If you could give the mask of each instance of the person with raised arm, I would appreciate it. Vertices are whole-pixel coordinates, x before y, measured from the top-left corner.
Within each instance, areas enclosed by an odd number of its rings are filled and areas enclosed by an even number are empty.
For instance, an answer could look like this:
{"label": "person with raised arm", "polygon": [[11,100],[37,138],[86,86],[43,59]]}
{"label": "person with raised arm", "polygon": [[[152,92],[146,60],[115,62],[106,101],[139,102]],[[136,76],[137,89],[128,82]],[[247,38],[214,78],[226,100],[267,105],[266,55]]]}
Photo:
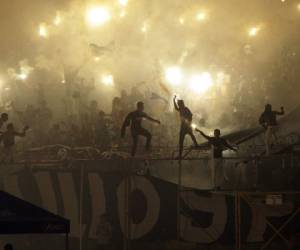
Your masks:
{"label": "person with raised arm", "polygon": [[189,108],[185,106],[184,101],[182,100],[175,100],[177,99],[176,94],[173,99],[173,102],[175,110],[179,112],[181,121],[180,129],[179,134],[179,159],[181,159],[182,155],[185,136],[188,135],[190,136],[194,144],[194,146],[198,146],[197,140],[196,139],[193,133],[192,123],[193,115]]}

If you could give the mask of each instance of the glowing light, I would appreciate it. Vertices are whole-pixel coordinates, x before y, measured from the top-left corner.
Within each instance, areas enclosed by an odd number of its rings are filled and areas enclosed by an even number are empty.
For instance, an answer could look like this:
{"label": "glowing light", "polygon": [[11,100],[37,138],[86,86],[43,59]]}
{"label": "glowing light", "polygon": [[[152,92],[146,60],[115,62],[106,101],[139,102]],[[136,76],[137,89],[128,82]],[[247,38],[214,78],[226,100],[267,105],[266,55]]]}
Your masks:
{"label": "glowing light", "polygon": [[179,18],[179,22],[180,24],[184,24],[185,21],[184,18]]}
{"label": "glowing light", "polygon": [[102,7],[94,7],[89,9],[88,9],[86,14],[86,18],[88,22],[92,27],[96,27],[102,25],[110,20],[111,18],[110,12],[106,8]]}
{"label": "glowing light", "polygon": [[150,26],[146,23],[148,22],[144,22],[141,28],[141,30],[144,34],[145,33],[148,31],[149,27]]}
{"label": "glowing light", "polygon": [[61,16],[58,14],[57,14],[53,21],[54,25],[59,26],[61,24],[62,20]]}
{"label": "glowing light", "polygon": [[126,16],[126,11],[124,9],[120,14],[120,18],[122,18]]}
{"label": "glowing light", "polygon": [[95,57],[94,60],[95,62],[99,62],[100,61],[100,57]]}
{"label": "glowing light", "polygon": [[43,22],[41,25],[40,23],[39,30],[39,36],[45,38],[48,36],[48,31],[46,26]]}
{"label": "glowing light", "polygon": [[210,74],[211,73],[205,72],[204,73],[197,75],[192,76],[189,83],[191,89],[196,92],[196,93],[201,94],[205,92],[212,86],[213,82],[212,78]]}
{"label": "glowing light", "polygon": [[173,85],[178,85],[182,82],[183,76],[182,72],[180,68],[176,66],[168,68],[167,68],[165,72],[165,77],[168,82]]}
{"label": "glowing light", "polygon": [[249,36],[252,37],[256,36],[259,31],[259,28],[257,27],[251,27],[248,32]]}
{"label": "glowing light", "polygon": [[102,81],[105,85],[109,85],[110,86],[114,84],[114,80],[113,75],[108,74],[110,75],[103,75],[102,77]]}
{"label": "glowing light", "polygon": [[119,4],[123,6],[126,6],[128,4],[128,0],[119,0]]}
{"label": "glowing light", "polygon": [[197,21],[203,21],[207,18],[207,14],[203,11],[201,11],[197,13],[196,18]]}
{"label": "glowing light", "polygon": [[192,123],[191,126],[194,131],[197,127],[198,126],[194,123]]}
{"label": "glowing light", "polygon": [[23,80],[23,81],[27,79],[28,75],[24,73],[20,73],[22,74],[17,74],[16,78],[19,80]]}
{"label": "glowing light", "polygon": [[297,8],[300,12],[300,2],[297,6]]}

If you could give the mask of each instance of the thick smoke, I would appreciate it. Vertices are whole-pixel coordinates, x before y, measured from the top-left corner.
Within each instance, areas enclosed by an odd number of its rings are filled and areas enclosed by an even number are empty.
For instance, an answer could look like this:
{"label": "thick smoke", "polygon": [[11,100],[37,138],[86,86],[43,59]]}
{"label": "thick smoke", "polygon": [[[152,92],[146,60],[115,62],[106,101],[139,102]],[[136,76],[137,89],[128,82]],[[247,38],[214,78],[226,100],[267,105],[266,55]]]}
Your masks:
{"label": "thick smoke", "polygon": [[[266,103],[271,102],[274,106],[285,105],[290,110],[299,104],[297,94],[300,89],[298,82],[299,78],[300,36],[297,34],[300,20],[300,13],[297,9],[297,1],[287,1],[283,3],[279,0],[250,1],[230,0],[226,1],[166,0],[129,0],[127,6],[123,7],[116,1],[73,1],[63,10],[58,10],[62,22],[58,25],[52,22],[55,16],[39,20],[46,25],[48,34],[45,38],[32,34],[37,38],[31,40],[35,48],[25,64],[30,66],[29,80],[36,83],[43,82],[49,90],[46,95],[54,109],[61,110],[58,98],[64,99],[65,85],[71,85],[71,91],[76,91],[76,84],[83,79],[87,82],[94,82],[95,88],[88,98],[99,100],[100,107],[108,113],[111,109],[111,99],[125,89],[130,92],[132,87],[136,87],[150,99],[152,92],[169,101],[174,93],[179,94],[191,108],[195,114],[195,123],[206,128],[220,127],[227,131],[257,124],[257,116]],[[106,6],[111,14],[111,20],[100,27],[89,27],[85,19],[86,8],[97,4]],[[192,75],[207,72],[211,75],[213,86],[199,95],[189,88],[189,80]],[[164,74],[167,68],[175,65],[181,68],[184,75],[181,85],[175,87],[166,81]],[[105,86],[102,82],[102,74],[111,74],[114,78],[115,86]],[[8,72],[11,78],[16,78],[22,68],[21,64]],[[259,28],[257,36],[249,37],[248,30],[254,26]],[[169,110],[169,106],[162,109],[151,109],[158,115],[162,115],[164,111]],[[149,100],[150,105],[160,108],[164,104]],[[196,20],[199,13],[205,16],[202,20]]]}

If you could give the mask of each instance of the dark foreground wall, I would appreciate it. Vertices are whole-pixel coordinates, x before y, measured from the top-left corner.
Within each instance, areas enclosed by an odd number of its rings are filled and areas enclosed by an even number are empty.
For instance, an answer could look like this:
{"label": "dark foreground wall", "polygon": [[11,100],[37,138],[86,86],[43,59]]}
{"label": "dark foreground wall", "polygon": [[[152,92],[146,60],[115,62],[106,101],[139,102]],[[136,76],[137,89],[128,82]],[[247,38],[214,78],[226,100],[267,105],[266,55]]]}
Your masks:
{"label": "dark foreground wall", "polygon": [[[62,165],[55,167],[24,168],[16,172],[5,176],[2,181],[3,189],[17,196],[60,215],[67,217],[71,220],[71,233],[72,249],[79,246],[78,239],[82,236],[83,248],[95,246],[97,242],[105,242],[112,237],[114,244],[121,247],[123,243],[123,233],[126,229],[126,211],[127,203],[126,188],[130,189],[129,203],[131,219],[129,234],[133,242],[150,241],[160,241],[176,239],[178,221],[180,225],[180,238],[185,241],[206,244],[217,242],[230,245],[235,243],[235,200],[233,195],[204,192],[189,189],[180,193],[180,217],[177,216],[177,185],[152,177],[132,175],[129,182],[126,182],[126,173],[114,169],[116,165],[124,166],[124,162],[114,162],[113,170],[109,172],[110,164],[109,160],[92,164],[81,164],[77,163]],[[300,200],[298,195],[288,195],[284,197],[282,205],[276,206],[265,205],[265,198],[258,195],[250,198],[252,205],[250,206],[244,201],[241,205],[241,218],[242,238],[243,242],[262,242],[269,238],[273,232],[267,224],[266,218],[270,220],[274,226],[280,226],[299,206]],[[300,214],[282,231],[287,236],[300,231]]]}

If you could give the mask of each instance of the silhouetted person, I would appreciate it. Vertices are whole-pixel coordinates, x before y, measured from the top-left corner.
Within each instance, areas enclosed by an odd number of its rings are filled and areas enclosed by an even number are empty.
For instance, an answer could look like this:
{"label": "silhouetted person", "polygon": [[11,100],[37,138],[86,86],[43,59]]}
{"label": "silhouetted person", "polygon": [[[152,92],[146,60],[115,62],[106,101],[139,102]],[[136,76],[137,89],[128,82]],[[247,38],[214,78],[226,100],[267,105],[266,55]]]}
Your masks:
{"label": "silhouetted person", "polygon": [[206,139],[207,139],[210,144],[212,148],[212,155],[213,159],[211,167],[212,169],[212,182],[214,186],[216,189],[220,189],[220,188],[223,183],[224,178],[228,179],[225,173],[222,162],[223,155],[223,151],[226,149],[231,149],[229,150],[238,151],[230,145],[225,139],[221,137],[221,132],[219,129],[215,129],[214,132],[214,136],[212,137],[209,136],[205,134],[205,133],[198,129],[195,129]]}
{"label": "silhouetted person", "polygon": [[110,147],[110,134],[108,122],[105,118],[105,114],[104,111],[99,111],[98,116],[96,121],[95,130],[95,142],[98,147],[105,148],[105,149],[109,147]]}
{"label": "silhouetted person", "polygon": [[219,129],[215,129],[214,132],[214,136],[212,137],[209,136],[205,134],[205,133],[198,129],[195,129],[206,139],[207,139],[210,144],[213,148],[213,157],[214,159],[218,159],[223,157],[223,152],[225,149],[229,149],[234,151],[238,151],[230,145],[225,139],[221,137],[221,133]]}
{"label": "silhouetted person", "polygon": [[153,117],[148,116],[144,111],[144,103],[142,102],[138,102],[137,105],[137,109],[134,111],[128,114],[123,123],[121,131],[121,137],[124,138],[126,130],[126,128],[130,125],[131,129],[131,133],[133,141],[131,155],[134,156],[136,152],[138,142],[138,138],[140,135],[146,137],[147,140],[146,145],[146,149],[148,150],[150,149],[152,136],[150,132],[144,128],[142,126],[142,122],[143,118],[156,123],[160,125],[160,121],[152,118]]}
{"label": "silhouetted person", "polygon": [[275,132],[277,125],[278,127],[277,116],[278,115],[284,115],[284,107],[281,107],[281,111],[274,111],[272,110],[272,106],[271,104],[267,104],[266,103],[264,112],[261,115],[259,119],[260,126],[261,124],[265,130],[265,139],[266,151],[266,155],[270,155],[270,146],[272,142],[272,138],[273,139],[276,141],[277,141],[276,130]]}
{"label": "silhouetted person", "polygon": [[2,113],[0,119],[0,130],[4,124],[4,123],[8,121],[8,114],[6,113]]}
{"label": "silhouetted person", "polygon": [[17,132],[15,129],[13,124],[11,123],[10,122],[7,126],[7,131],[4,132],[0,137],[0,139],[3,144],[2,158],[2,162],[7,162],[11,163],[14,162],[14,153],[15,137],[25,137],[26,133],[26,131],[30,128],[27,126],[25,126],[22,132]]}
{"label": "silhouetted person", "polygon": [[193,141],[194,145],[197,146],[197,141],[193,133],[192,125],[192,121],[193,115],[191,111],[186,107],[183,100],[180,100],[176,101],[176,96],[174,96],[173,101],[175,110],[176,110],[179,112],[181,120],[181,123],[179,135],[179,159],[181,159],[183,149],[184,141],[186,135],[189,135]]}
{"label": "silhouetted person", "polygon": [[53,124],[53,125],[50,129],[48,133],[48,144],[52,145],[55,144],[65,144],[66,140],[66,132],[61,128],[60,124],[56,123],[57,124]]}

